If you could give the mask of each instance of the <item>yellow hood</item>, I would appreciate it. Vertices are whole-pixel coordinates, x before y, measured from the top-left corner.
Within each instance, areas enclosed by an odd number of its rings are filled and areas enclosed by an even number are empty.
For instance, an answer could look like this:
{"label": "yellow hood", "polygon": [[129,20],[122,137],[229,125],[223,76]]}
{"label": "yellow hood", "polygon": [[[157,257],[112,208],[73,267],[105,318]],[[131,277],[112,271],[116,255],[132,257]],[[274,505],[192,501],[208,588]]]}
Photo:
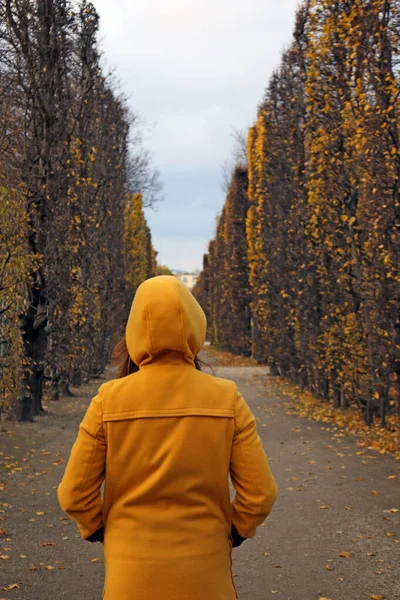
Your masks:
{"label": "yellow hood", "polygon": [[173,276],[159,276],[149,279],[141,284],[137,290],[131,309],[126,329],[126,342],[130,357],[138,366],[144,366],[152,362],[159,356],[169,351],[181,354],[181,358],[191,363],[204,344],[206,332],[206,318],[200,306],[186,286]]}

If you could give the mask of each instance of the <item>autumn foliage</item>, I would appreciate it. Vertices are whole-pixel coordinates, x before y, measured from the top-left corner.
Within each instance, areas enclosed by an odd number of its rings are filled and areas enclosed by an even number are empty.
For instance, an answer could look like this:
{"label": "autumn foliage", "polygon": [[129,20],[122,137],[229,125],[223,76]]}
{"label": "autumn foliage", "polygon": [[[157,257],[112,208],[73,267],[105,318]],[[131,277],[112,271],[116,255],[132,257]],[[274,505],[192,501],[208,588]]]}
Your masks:
{"label": "autumn foliage", "polygon": [[70,392],[69,387],[100,374],[107,363],[115,337],[121,333],[134,292],[142,280],[155,273],[155,254],[142,208],[155,200],[159,190],[158,174],[149,168],[149,156],[141,144],[137,117],[131,114],[112,77],[103,71],[98,40],[99,17],[93,5],[83,0],[79,5],[65,0],[22,1],[0,0],[0,366],[0,401],[3,408],[14,402],[19,418],[30,419],[41,412],[43,393],[55,399]]}
{"label": "autumn foliage", "polygon": [[4,188],[0,188],[0,220],[1,224],[0,247],[0,358],[1,388],[4,398],[7,389],[11,394],[17,391],[24,372],[23,345],[20,330],[19,313],[24,304],[25,288],[35,264],[34,256],[28,253],[27,235],[29,230],[24,197],[16,191],[11,192]]}
{"label": "autumn foliage", "polygon": [[194,292],[204,307],[208,318],[208,332],[210,340],[235,354],[249,355],[251,351],[250,320],[246,227],[246,217],[248,209],[247,182],[248,178],[246,167],[237,167],[233,173],[227,196],[226,202],[217,225],[217,236],[215,242],[210,242],[208,254],[203,257],[203,270],[196,285]]}
{"label": "autumn foliage", "polygon": [[[377,413],[383,426],[387,415],[400,405],[400,168],[399,113],[400,2],[384,0],[309,0],[299,8],[292,42],[267,87],[254,124],[248,135],[248,208],[246,220],[247,244],[241,244],[242,260],[248,262],[247,294],[250,299],[252,326],[251,344],[253,357],[270,365],[272,373],[278,374],[341,409],[353,404],[360,407],[365,423],[370,424]],[[223,308],[230,284],[221,257],[230,256],[229,241],[223,233],[229,203],[228,199],[221,216],[216,238],[210,245],[197,293],[204,304],[212,323],[211,338],[227,349],[233,349],[221,333],[225,325]],[[242,321],[243,312],[230,314],[230,323]]]}
{"label": "autumn foliage", "polygon": [[138,193],[128,199],[125,207],[124,232],[124,252],[126,264],[125,267],[125,279],[127,284],[130,289],[136,290],[139,285],[148,278],[155,275],[157,269],[156,256],[151,239],[151,233],[146,221],[145,215],[143,209],[143,195]]}

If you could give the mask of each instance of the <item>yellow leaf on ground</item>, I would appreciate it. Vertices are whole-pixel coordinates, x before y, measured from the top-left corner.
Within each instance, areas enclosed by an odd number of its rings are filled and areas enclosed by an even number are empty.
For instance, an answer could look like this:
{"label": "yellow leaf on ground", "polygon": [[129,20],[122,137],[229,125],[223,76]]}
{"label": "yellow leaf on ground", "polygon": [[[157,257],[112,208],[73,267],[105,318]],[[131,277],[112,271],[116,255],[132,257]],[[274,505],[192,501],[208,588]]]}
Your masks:
{"label": "yellow leaf on ground", "polygon": [[20,586],[16,583],[12,584],[9,585],[9,586],[1,588],[6,591],[13,589],[20,589]]}
{"label": "yellow leaf on ground", "polygon": [[351,557],[351,553],[346,551],[342,552],[337,556],[345,558],[349,558]]}

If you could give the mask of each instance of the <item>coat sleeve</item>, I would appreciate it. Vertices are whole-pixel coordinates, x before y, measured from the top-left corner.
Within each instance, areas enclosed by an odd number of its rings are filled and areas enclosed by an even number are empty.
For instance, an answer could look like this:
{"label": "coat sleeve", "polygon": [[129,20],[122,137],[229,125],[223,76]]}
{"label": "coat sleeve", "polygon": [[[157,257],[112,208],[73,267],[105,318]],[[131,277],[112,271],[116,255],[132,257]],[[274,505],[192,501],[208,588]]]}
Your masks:
{"label": "coat sleeve", "polygon": [[102,527],[102,505],[100,489],[105,475],[106,449],[106,443],[104,438],[102,416],[101,387],[98,394],[94,397],[79,428],[78,436],[72,448],[69,460],[62,480],[57,490],[58,498],[61,507],[77,524],[82,538],[86,539]]}
{"label": "coat sleeve", "polygon": [[230,475],[236,494],[232,504],[232,522],[239,534],[244,537],[254,537],[257,527],[261,525],[269,514],[277,497],[278,490],[269,466],[268,460],[256,427],[256,419],[241,394],[237,392],[235,412],[235,431],[231,454]]}

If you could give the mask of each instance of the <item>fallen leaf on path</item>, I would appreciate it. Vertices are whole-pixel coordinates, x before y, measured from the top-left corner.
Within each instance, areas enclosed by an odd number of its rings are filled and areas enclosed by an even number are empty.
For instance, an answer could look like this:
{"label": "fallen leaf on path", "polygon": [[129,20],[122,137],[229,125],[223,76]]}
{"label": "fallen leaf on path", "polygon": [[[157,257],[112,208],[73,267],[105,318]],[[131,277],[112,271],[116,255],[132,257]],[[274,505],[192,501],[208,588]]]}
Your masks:
{"label": "fallen leaf on path", "polygon": [[384,600],[385,597],[382,595],[371,595],[370,598],[372,600]]}
{"label": "fallen leaf on path", "polygon": [[345,558],[349,558],[351,557],[351,553],[346,551],[342,552],[337,556]]}
{"label": "fallen leaf on path", "polygon": [[55,546],[56,544],[52,542],[44,542],[46,543],[42,543],[41,546],[44,547],[51,546]]}
{"label": "fallen leaf on path", "polygon": [[16,583],[12,584],[9,585],[9,586],[1,588],[6,591],[13,589],[20,589],[20,586]]}
{"label": "fallen leaf on path", "polygon": [[91,560],[92,563],[96,563],[100,561],[100,558],[95,558]]}

